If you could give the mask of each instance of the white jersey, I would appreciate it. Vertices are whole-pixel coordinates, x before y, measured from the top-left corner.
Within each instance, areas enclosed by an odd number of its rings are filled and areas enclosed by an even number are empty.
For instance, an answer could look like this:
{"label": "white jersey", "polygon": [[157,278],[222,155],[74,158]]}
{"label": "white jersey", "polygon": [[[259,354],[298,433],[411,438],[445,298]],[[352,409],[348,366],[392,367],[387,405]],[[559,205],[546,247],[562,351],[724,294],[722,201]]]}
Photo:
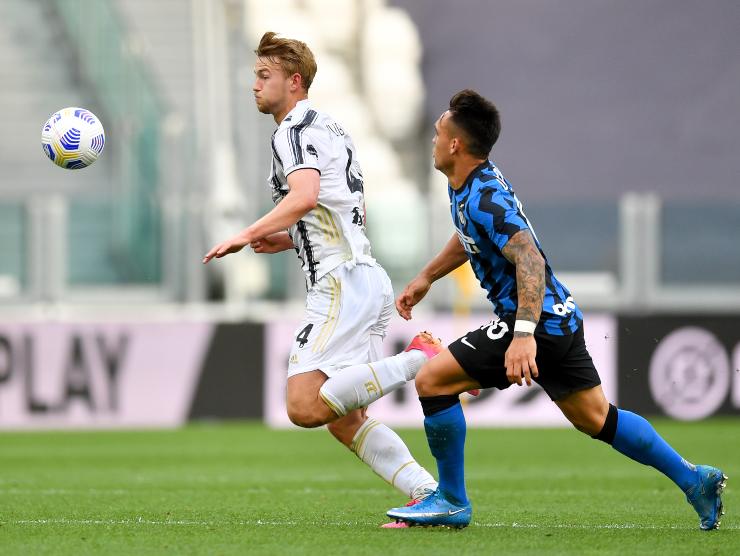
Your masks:
{"label": "white jersey", "polygon": [[272,166],[269,182],[275,204],[279,203],[289,192],[287,177],[292,171],[312,167],[320,172],[320,187],[317,206],[288,230],[300,258],[309,289],[327,273],[345,262],[375,264],[365,230],[365,212],[362,174],[353,143],[346,131],[328,115],[312,108],[308,100],[301,100],[288,114],[274,133],[272,139]]}

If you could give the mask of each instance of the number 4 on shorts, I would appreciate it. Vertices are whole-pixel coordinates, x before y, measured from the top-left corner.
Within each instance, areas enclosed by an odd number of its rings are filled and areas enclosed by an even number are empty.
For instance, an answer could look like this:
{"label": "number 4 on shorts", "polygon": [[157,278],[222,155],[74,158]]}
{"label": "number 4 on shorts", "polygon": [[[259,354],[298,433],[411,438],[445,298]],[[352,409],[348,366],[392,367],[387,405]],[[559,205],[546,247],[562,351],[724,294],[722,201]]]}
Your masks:
{"label": "number 4 on shorts", "polygon": [[308,341],[309,336],[311,331],[313,327],[313,323],[309,324],[300,331],[295,340],[299,343],[299,348],[303,348]]}

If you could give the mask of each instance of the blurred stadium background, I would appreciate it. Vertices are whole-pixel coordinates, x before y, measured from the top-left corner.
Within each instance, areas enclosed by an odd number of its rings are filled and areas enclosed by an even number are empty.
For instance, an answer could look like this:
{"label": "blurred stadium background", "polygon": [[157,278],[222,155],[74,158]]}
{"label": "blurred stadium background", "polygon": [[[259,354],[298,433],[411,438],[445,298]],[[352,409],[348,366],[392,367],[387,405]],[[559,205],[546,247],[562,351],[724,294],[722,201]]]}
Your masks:
{"label": "blurred stadium background", "polygon": [[[377,258],[390,271],[397,292],[451,234],[444,179],[430,167],[432,124],[455,91],[470,86],[496,101],[502,113],[504,131],[492,155],[518,192],[553,264],[587,314],[587,337],[612,400],[642,413],[688,420],[740,413],[740,32],[740,11],[736,0],[624,2],[429,0],[0,0],[0,428],[171,427],[202,418],[247,418],[287,427],[282,401],[285,361],[306,291],[293,253],[269,256],[245,252],[204,267],[200,261],[208,247],[246,225],[272,206],[266,185],[273,120],[256,112],[251,93],[254,45],[266,29],[309,42],[320,67],[309,97],[346,125],[356,142],[365,174],[369,231]],[[430,328],[447,341],[487,318],[488,303],[468,271],[439,283],[411,325],[395,320],[385,349],[392,354],[419,327]],[[71,105],[88,107],[103,120],[108,138],[104,155],[91,169],[65,172],[46,161],[39,142],[41,126],[53,111]],[[565,424],[540,390],[512,389],[468,402],[470,421],[478,426]],[[420,426],[420,411],[410,389],[377,404],[389,423]]]}

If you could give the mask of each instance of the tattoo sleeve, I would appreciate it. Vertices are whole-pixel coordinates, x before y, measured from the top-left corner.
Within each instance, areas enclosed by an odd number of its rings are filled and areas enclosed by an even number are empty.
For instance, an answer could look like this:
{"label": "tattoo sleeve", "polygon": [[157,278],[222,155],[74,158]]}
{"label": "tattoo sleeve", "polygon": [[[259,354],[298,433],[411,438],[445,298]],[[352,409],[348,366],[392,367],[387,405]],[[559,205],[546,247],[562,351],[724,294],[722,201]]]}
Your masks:
{"label": "tattoo sleeve", "polygon": [[[512,236],[502,251],[504,256],[516,267],[516,276],[518,300],[518,306],[516,320],[525,320],[538,323],[542,309],[545,287],[545,262],[528,230],[521,230]],[[519,335],[530,335],[525,333],[515,333],[515,337]]]}

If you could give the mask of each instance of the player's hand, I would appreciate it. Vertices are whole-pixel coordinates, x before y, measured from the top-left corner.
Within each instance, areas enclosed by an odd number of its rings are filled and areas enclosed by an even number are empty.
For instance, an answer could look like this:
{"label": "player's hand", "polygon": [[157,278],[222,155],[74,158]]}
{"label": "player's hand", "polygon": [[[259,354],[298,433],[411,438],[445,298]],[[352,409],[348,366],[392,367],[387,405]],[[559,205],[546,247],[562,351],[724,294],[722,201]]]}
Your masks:
{"label": "player's hand", "polygon": [[289,235],[285,232],[278,232],[276,233],[250,242],[249,246],[253,249],[255,253],[274,254],[295,247]]}
{"label": "player's hand", "polygon": [[417,276],[406,286],[400,295],[396,298],[396,309],[400,316],[406,320],[412,319],[411,312],[413,307],[424,297],[431,287],[431,281],[421,276]]}
{"label": "player's hand", "polygon": [[268,238],[264,238],[251,242],[249,245],[255,253],[260,253],[271,254],[279,252],[280,250],[275,242],[270,241]]}
{"label": "player's hand", "polygon": [[202,261],[204,265],[214,258],[220,258],[228,254],[237,252],[244,248],[249,242],[241,233],[232,238],[216,245],[205,255]]}
{"label": "player's hand", "polygon": [[515,383],[521,386],[523,378],[527,386],[531,386],[531,379],[538,376],[538,371],[535,359],[537,350],[536,341],[533,335],[522,336],[514,337],[505,354],[505,365],[507,377],[510,383]]}

